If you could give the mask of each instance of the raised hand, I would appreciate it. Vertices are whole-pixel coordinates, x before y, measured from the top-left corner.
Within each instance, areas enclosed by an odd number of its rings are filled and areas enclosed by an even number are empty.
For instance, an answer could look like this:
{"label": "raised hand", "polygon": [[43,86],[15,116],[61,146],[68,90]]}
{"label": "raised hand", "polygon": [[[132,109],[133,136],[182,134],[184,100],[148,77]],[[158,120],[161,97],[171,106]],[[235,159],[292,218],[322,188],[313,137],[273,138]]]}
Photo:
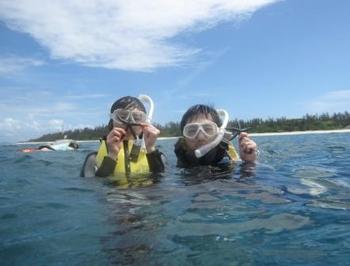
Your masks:
{"label": "raised hand", "polygon": [[143,133],[146,149],[148,153],[149,153],[155,150],[155,143],[160,133],[160,132],[157,128],[150,124],[143,123],[142,125],[143,129]]}
{"label": "raised hand", "polygon": [[123,140],[126,134],[126,133],[125,129],[118,127],[114,127],[107,136],[106,141],[106,142],[108,149],[108,156],[115,160],[116,159],[121,147],[122,143]]}
{"label": "raised hand", "polygon": [[253,162],[256,160],[257,154],[257,146],[255,142],[249,138],[248,134],[246,132],[242,132],[239,136],[239,146],[240,156],[242,160],[246,161]]}

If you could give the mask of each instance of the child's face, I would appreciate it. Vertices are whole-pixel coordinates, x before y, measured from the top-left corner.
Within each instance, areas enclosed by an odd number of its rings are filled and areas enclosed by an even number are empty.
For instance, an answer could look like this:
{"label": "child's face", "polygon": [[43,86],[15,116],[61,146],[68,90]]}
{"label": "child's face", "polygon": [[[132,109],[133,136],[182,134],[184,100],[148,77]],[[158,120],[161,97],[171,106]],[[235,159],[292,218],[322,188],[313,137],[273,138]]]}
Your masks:
{"label": "child's face", "polygon": [[[189,138],[185,136],[184,136],[186,144],[191,150],[195,150],[202,146],[207,144],[211,142],[216,136],[217,135],[211,136],[209,136],[205,134],[200,130],[197,135],[193,138]],[[207,117],[203,115],[202,115],[191,118],[189,121],[187,121],[186,125],[191,123],[210,124],[215,124],[214,126],[216,127],[216,125],[213,121],[210,115]]]}

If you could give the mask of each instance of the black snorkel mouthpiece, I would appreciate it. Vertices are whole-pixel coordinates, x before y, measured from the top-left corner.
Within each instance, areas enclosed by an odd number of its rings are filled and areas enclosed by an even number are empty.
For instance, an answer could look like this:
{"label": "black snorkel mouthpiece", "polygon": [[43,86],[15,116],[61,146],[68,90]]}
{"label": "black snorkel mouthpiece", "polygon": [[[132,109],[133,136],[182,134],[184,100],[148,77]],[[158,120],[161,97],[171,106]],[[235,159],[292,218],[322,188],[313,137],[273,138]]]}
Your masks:
{"label": "black snorkel mouthpiece", "polygon": [[129,176],[131,171],[130,168],[129,154],[128,147],[128,140],[124,140],[123,143],[124,156],[124,160],[125,172],[126,176]]}
{"label": "black snorkel mouthpiece", "polygon": [[137,162],[141,149],[142,141],[140,139],[136,139],[136,141],[134,142],[130,152],[129,157],[130,161],[135,162]]}
{"label": "black snorkel mouthpiece", "polygon": [[251,128],[252,127],[242,128],[244,129],[233,127],[229,127],[225,129],[227,130],[233,135],[230,137],[230,141],[231,141],[237,137],[240,133],[244,132],[248,132]]}
{"label": "black snorkel mouthpiece", "polygon": [[130,161],[133,162],[137,162],[141,148],[141,143],[139,143],[138,138],[133,128],[131,127],[136,126],[141,126],[141,124],[135,123],[130,123],[126,121],[122,121],[122,123],[126,126],[126,130],[130,130],[131,133],[133,137],[136,141],[133,145],[129,154],[128,146],[128,142],[127,140],[123,141],[124,152],[125,170],[126,174],[129,175],[131,171],[130,170]]}

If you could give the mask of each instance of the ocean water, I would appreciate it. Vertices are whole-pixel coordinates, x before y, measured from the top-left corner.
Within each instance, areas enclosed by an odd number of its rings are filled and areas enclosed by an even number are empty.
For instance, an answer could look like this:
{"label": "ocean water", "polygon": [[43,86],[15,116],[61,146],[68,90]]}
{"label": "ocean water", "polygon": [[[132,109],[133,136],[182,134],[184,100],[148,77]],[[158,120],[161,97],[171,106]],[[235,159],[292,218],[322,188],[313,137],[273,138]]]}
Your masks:
{"label": "ocean water", "polygon": [[260,148],[259,160],[256,165],[237,164],[231,173],[224,175],[210,174],[208,168],[197,168],[189,171],[176,168],[176,161],[173,151],[174,140],[159,140],[159,147],[167,156],[167,169],[164,174],[129,183],[129,187],[113,179],[99,178],[80,178],[79,173],[86,154],[97,149],[97,144],[82,144],[80,150],[75,152],[38,152],[29,154],[19,153],[20,146],[2,144],[0,158],[0,265],[350,265],[350,134],[342,134],[254,137]]}

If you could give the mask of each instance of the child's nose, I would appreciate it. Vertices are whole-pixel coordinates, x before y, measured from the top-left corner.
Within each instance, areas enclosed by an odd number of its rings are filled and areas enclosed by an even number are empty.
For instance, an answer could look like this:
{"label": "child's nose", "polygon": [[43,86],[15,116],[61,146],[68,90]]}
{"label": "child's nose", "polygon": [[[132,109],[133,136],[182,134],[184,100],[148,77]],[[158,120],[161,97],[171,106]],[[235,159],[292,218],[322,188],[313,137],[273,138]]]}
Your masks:
{"label": "child's nose", "polygon": [[200,130],[197,136],[197,139],[200,140],[205,140],[206,138],[206,137],[202,131]]}

